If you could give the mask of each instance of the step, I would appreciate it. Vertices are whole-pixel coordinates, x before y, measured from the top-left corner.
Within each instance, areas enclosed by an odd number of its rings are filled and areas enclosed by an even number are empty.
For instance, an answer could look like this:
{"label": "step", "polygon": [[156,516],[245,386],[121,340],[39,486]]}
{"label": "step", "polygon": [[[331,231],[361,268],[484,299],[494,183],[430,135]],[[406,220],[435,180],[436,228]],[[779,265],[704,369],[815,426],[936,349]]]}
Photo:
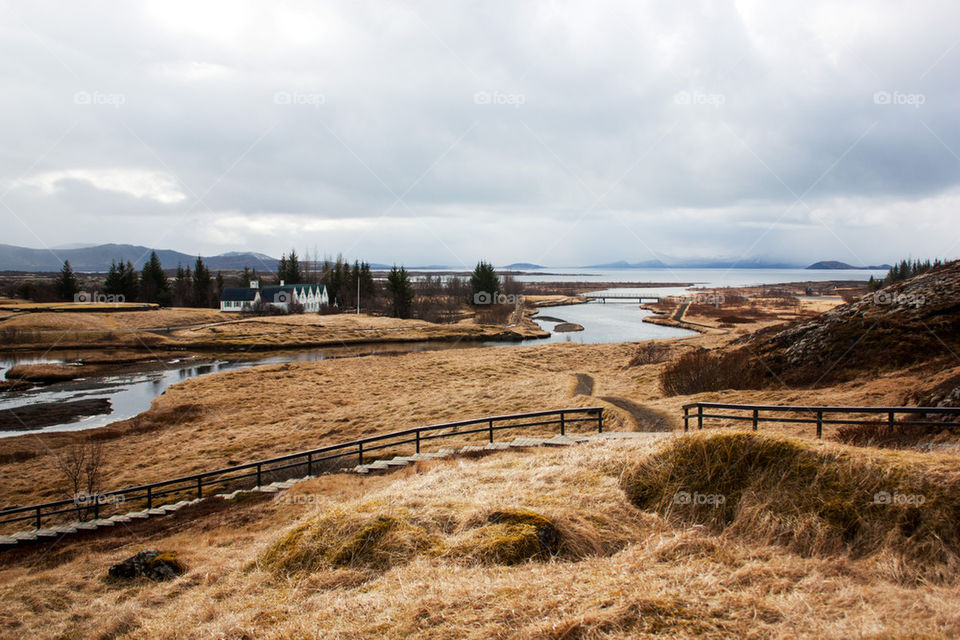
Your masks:
{"label": "step", "polygon": [[14,546],[18,544],[18,540],[12,536],[8,535],[0,535],[0,547],[10,546]]}
{"label": "step", "polygon": [[130,516],[121,514],[116,514],[118,515],[111,516],[108,520],[118,523],[127,523],[133,520]]}
{"label": "step", "polygon": [[61,534],[51,528],[41,528],[43,529],[38,529],[32,532],[39,538],[55,538],[60,536]]}
{"label": "step", "polygon": [[276,493],[280,491],[277,487],[270,485],[266,485],[268,486],[256,487],[255,486],[254,491],[259,491],[263,493]]}
{"label": "step", "polygon": [[32,532],[19,532],[12,534],[12,538],[19,542],[30,541],[34,541],[38,538],[35,533],[31,531]]}
{"label": "step", "polygon": [[489,443],[483,446],[482,448],[489,451],[504,450],[509,449],[510,447],[509,443],[503,442],[496,442],[492,443]]}
{"label": "step", "polygon": [[94,522],[89,521],[77,522],[72,525],[78,530],[91,531],[97,529],[98,527]]}
{"label": "step", "polygon": [[128,518],[137,519],[144,519],[150,517],[146,510],[141,511],[129,512],[125,514]]}
{"label": "step", "polygon": [[59,525],[51,528],[54,531],[60,534],[72,534],[78,532],[77,528],[73,525]]}
{"label": "step", "polygon": [[116,522],[112,521],[108,519],[97,519],[92,522],[98,527],[111,527],[116,525]]}
{"label": "step", "polygon": [[166,515],[167,512],[162,508],[154,508],[146,511],[148,516],[161,516]]}
{"label": "step", "polygon": [[388,467],[404,467],[409,465],[409,462],[407,460],[398,458],[388,460],[384,461]]}

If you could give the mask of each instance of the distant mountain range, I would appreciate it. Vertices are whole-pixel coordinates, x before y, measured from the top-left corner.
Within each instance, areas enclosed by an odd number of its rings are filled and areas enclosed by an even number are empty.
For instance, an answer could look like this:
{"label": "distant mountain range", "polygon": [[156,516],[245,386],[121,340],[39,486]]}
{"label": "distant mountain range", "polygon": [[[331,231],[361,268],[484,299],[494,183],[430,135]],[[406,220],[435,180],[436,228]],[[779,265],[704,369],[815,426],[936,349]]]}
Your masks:
{"label": "distant mountain range", "polygon": [[651,260],[635,263],[631,263],[622,260],[608,263],[585,266],[581,268],[607,269],[627,269],[692,268],[733,268],[756,269],[791,268],[800,268],[797,264],[768,261],[760,258],[737,260],[709,258],[705,259],[675,259],[667,263],[661,260]]}
{"label": "distant mountain range", "polygon": [[[197,256],[166,249],[153,249],[139,245],[119,244],[88,245],[74,244],[49,249],[36,249],[0,244],[0,271],[53,272],[60,270],[64,260],[68,260],[76,272],[106,272],[113,261],[132,262],[139,270],[149,257],[151,251],[155,251],[165,269],[172,270],[179,264],[185,267],[194,264]],[[695,259],[666,258],[669,262],[654,260],[631,263],[624,260],[580,267],[594,269],[723,268],[749,268],[762,269],[785,268],[801,268],[801,265],[778,262],[761,258],[738,260],[717,258]],[[202,256],[204,263],[213,271],[242,270],[245,266],[260,271],[276,271],[279,260],[263,253],[233,251],[212,256]],[[889,265],[857,267],[838,261],[820,261],[805,268],[810,269],[864,269],[887,270]],[[515,262],[499,268],[506,270],[531,270],[548,268],[538,264],[526,262]],[[372,262],[371,268],[378,270],[390,269],[391,265]],[[423,267],[408,267],[407,270],[449,268],[438,265]]]}
{"label": "distant mountain range", "polygon": [[[0,271],[52,272],[60,270],[66,259],[74,270],[80,272],[106,272],[113,261],[132,262],[138,270],[148,260],[152,249],[143,246],[120,244],[109,244],[86,247],[54,249],[36,249],[0,244]],[[213,256],[202,256],[204,263],[210,270],[242,270],[246,265],[252,269],[273,271],[277,269],[278,259],[263,254],[250,252],[231,252]],[[155,250],[165,269],[175,269],[179,263],[185,267],[194,265],[197,256],[170,250]]]}
{"label": "distant mountain range", "polygon": [[818,270],[847,270],[851,269],[876,270],[889,270],[892,266],[887,264],[862,267],[858,267],[837,261],[820,261],[809,266],[805,269]]}

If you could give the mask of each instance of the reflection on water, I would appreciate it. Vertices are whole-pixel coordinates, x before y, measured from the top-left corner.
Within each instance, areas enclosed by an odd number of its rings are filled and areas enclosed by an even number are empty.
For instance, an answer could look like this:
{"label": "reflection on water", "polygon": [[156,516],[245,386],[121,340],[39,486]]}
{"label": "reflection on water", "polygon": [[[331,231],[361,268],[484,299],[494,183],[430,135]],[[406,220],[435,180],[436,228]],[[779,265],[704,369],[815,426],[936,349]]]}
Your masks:
{"label": "reflection on water", "polygon": [[[583,326],[585,330],[576,332],[553,332],[551,337],[540,342],[563,342],[592,343],[627,342],[666,338],[692,336],[695,332],[643,322],[643,318],[654,314],[649,311],[640,309],[637,301],[620,301],[603,303],[595,302],[587,304],[552,307],[543,309],[541,314]],[[557,323],[549,320],[537,320],[545,330],[552,331]]]}

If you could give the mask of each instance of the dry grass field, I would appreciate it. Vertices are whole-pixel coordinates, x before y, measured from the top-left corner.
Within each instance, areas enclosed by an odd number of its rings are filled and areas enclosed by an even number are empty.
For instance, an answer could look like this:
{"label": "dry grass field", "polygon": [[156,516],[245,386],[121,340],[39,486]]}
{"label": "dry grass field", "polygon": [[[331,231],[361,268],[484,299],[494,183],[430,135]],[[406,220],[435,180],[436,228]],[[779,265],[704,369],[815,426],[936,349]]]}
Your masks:
{"label": "dry grass field", "polygon": [[[432,462],[380,478],[326,477],[300,484],[279,499],[262,498],[211,512],[184,512],[143,529],[108,531],[91,541],[1,559],[0,620],[6,638],[184,638],[557,638],[951,638],[960,634],[957,585],[948,581],[915,584],[893,578],[876,556],[856,557],[843,551],[806,557],[771,541],[752,540],[744,533],[683,524],[670,515],[636,508],[621,488],[626,473],[671,443],[662,439],[578,446],[570,449],[497,454],[484,459]],[[146,546],[176,551],[188,569],[184,576],[162,584],[140,579],[131,583],[105,577],[106,568]],[[375,545],[358,544],[372,531],[378,531]]]}
{"label": "dry grass field", "polygon": [[47,349],[120,348],[146,350],[234,351],[332,346],[373,342],[514,340],[548,335],[528,319],[509,327],[477,324],[470,320],[454,324],[435,324],[419,320],[348,314],[330,315],[309,314],[265,317],[244,317],[208,309],[165,308],[139,312],[81,313],[37,312],[11,315],[0,323],[0,349]]}
{"label": "dry grass field", "polygon": [[[608,430],[652,432],[648,438],[425,463],[380,478],[334,474],[299,484],[278,501],[263,495],[226,504],[207,501],[171,517],[96,534],[95,538],[0,555],[0,623],[9,637],[190,638],[656,638],[948,638],[960,636],[960,545],[956,531],[960,457],[951,437],[940,448],[888,450],[837,444],[838,428],[826,425],[822,442],[815,440],[813,425],[763,423],[759,437],[728,421],[712,420],[705,431],[680,439],[682,405],[701,400],[765,404],[902,405],[960,380],[960,362],[946,350],[909,366],[879,368],[840,382],[665,395],[660,375],[686,354],[702,348],[723,352],[749,331],[812,314],[812,309],[775,301],[717,313],[691,305],[691,319],[715,330],[691,338],[659,341],[659,346],[563,343],[505,348],[475,348],[263,366],[193,379],[170,387],[143,415],[93,432],[106,451],[105,490],[414,426],[485,416],[573,406],[603,406]],[[63,497],[50,456],[87,435],[65,433],[0,439],[6,505]],[[104,577],[108,566],[150,546],[178,552],[189,571],[170,583],[122,582]],[[924,494],[928,505],[879,505],[868,500],[877,491]],[[730,503],[677,506],[673,491],[729,496]],[[328,330],[390,332],[389,324],[358,327],[339,316]],[[260,319],[232,336],[267,335],[279,326]],[[188,339],[212,340],[208,327],[196,327]],[[282,330],[297,331],[297,321],[280,323]]]}

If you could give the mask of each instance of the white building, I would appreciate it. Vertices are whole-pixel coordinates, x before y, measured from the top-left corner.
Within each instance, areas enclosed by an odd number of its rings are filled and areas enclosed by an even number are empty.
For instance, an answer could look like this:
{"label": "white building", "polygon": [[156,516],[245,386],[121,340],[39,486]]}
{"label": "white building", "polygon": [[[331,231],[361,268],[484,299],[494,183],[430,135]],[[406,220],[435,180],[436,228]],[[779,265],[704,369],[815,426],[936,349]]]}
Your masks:
{"label": "white building", "polygon": [[288,310],[292,302],[297,301],[302,305],[304,312],[317,312],[320,308],[329,304],[329,297],[325,285],[319,284],[292,284],[288,285],[281,281],[280,285],[270,286],[259,288],[258,282],[252,281],[250,288],[234,287],[225,288],[221,296],[221,312],[239,312],[252,307],[261,301],[274,307]]}

